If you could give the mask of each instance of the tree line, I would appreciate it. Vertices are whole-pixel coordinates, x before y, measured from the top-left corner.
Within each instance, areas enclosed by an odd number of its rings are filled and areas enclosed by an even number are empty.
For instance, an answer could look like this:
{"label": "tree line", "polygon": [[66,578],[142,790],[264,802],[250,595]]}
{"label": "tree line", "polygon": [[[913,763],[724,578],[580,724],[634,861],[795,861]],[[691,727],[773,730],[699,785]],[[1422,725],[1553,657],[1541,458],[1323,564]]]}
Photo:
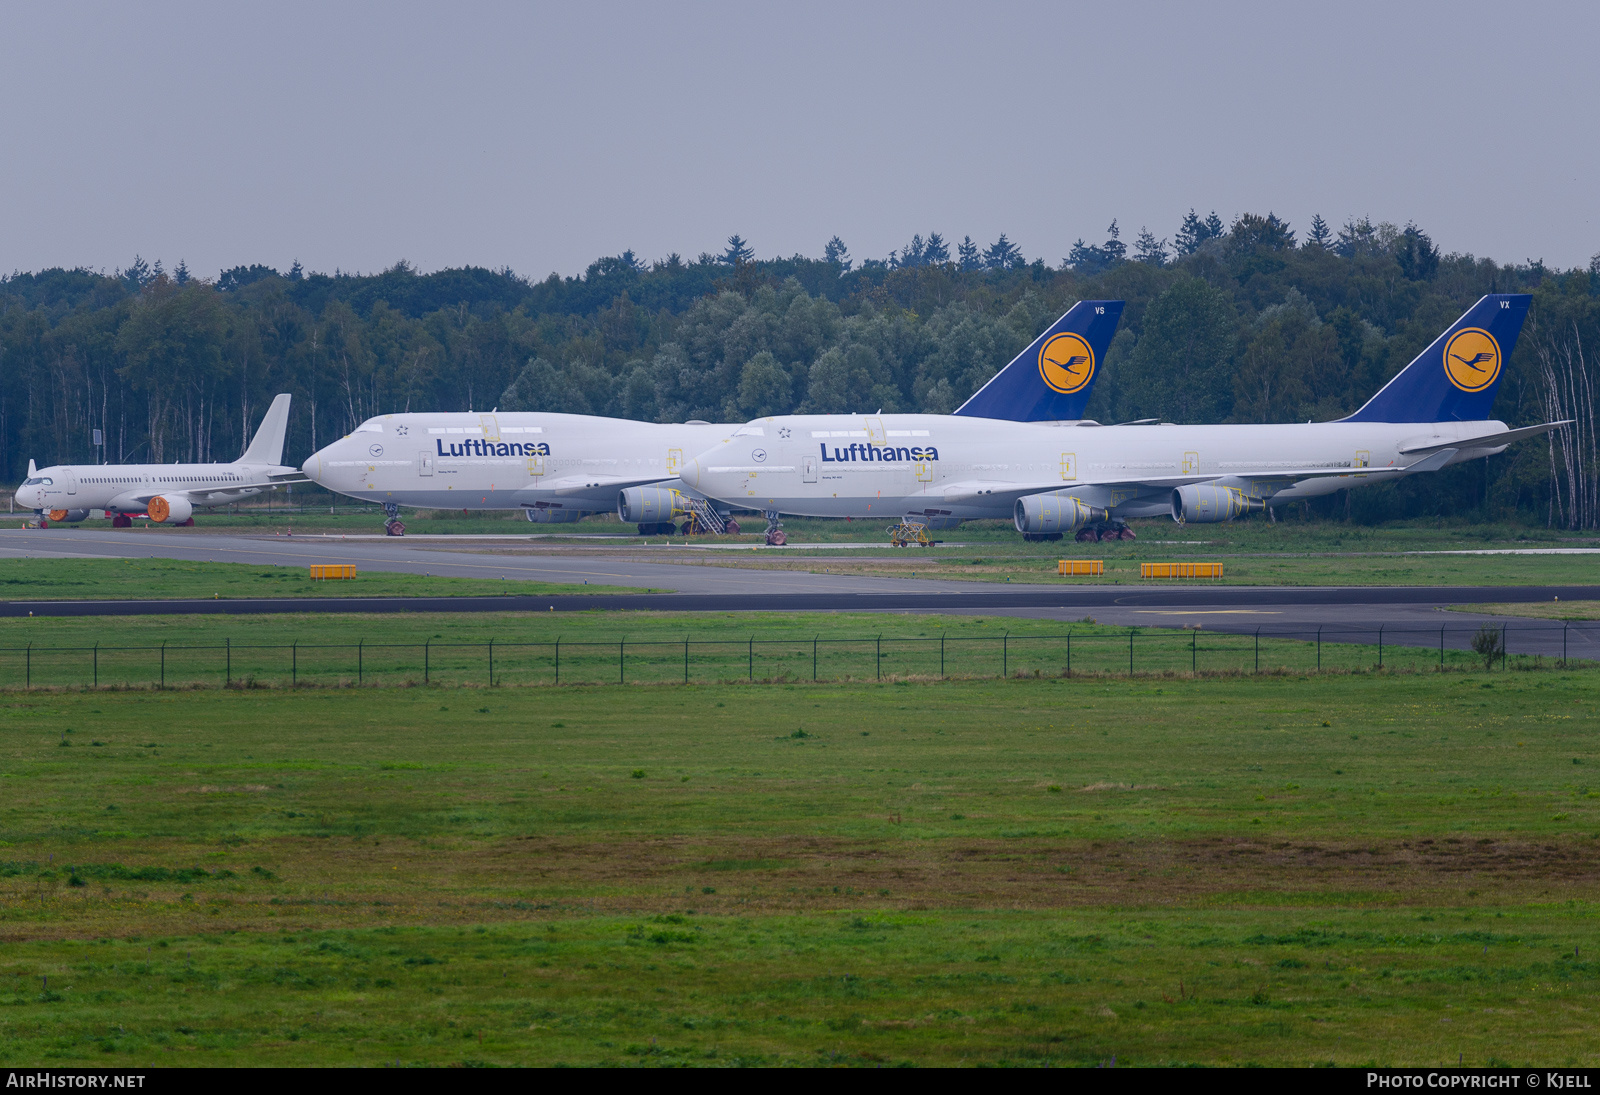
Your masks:
{"label": "tree line", "polygon": [[1336,230],[1318,216],[1302,234],[1276,215],[1242,214],[1231,223],[1191,210],[1168,239],[1141,228],[1130,251],[1114,221],[1099,244],[1078,240],[1058,263],[1028,257],[1004,234],[988,245],[921,233],[883,259],[854,260],[836,235],[817,257],[756,259],[750,242],[735,235],[720,252],[646,262],[631,252],[596,260],[581,275],[531,280],[509,269],[455,268],[424,275],[403,261],[376,275],[240,266],[208,279],[140,259],[113,274],[58,268],[0,278],[0,464],[15,483],[32,457],[40,463],[233,459],[275,392],[295,394],[286,458],[297,461],[373,414],[412,410],[554,410],[657,421],[742,420],[777,412],[951,412],[1077,298],[1120,298],[1129,302],[1087,412],[1100,421],[1256,422],[1322,420],[1352,412],[1482,293],[1533,292],[1534,306],[1503,380],[1495,414],[1513,425],[1576,417],[1577,425],[1494,460],[1318,503],[1358,522],[1431,515],[1511,516],[1572,529],[1600,527],[1600,457],[1594,419],[1600,327],[1600,259],[1570,271],[1443,253],[1422,228],[1352,219]]}

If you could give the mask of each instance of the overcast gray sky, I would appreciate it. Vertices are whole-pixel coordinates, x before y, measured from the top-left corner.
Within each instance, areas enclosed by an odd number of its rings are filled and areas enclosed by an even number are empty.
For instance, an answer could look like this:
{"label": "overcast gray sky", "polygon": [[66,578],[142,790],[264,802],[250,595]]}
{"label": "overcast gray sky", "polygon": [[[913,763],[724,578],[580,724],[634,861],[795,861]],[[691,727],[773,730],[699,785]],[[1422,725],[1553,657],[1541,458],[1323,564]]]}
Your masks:
{"label": "overcast gray sky", "polygon": [[1315,212],[1337,225],[1353,214],[1422,225],[1444,250],[1574,267],[1600,250],[1599,4],[1409,3],[822,4],[0,4],[0,270],[127,266],[136,253],[209,276],[241,262],[374,272],[404,257],[423,270],[466,264],[568,274],[628,247],[646,259],[719,250],[729,233],[743,233],[759,255],[817,254],[837,232],[857,257],[882,257],[920,231],[988,243],[1004,231],[1032,257],[1057,264],[1078,236],[1097,243],[1114,217],[1130,243],[1143,224],[1170,238],[1185,211],[1278,212],[1302,232]]}

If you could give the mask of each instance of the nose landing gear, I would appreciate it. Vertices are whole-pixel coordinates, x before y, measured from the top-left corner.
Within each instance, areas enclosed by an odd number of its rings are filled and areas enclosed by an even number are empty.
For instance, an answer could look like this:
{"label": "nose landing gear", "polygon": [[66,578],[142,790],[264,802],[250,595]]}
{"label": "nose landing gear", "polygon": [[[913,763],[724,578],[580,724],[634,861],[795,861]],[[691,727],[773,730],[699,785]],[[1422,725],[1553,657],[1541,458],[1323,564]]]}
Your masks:
{"label": "nose landing gear", "polygon": [[766,511],[763,515],[768,523],[763,537],[765,544],[769,546],[784,546],[787,542],[786,533],[782,530],[778,511]]}
{"label": "nose landing gear", "polygon": [[403,536],[405,532],[405,526],[399,518],[399,510],[398,505],[391,503],[384,503],[383,508],[387,516],[384,526],[386,536]]}

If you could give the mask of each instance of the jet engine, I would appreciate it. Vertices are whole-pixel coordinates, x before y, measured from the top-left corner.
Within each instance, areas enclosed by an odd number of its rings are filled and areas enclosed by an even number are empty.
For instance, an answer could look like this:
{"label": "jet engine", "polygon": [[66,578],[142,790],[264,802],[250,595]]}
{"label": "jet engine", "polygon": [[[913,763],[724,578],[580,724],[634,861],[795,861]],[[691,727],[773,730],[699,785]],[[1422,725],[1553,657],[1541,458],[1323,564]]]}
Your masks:
{"label": "jet engine", "polygon": [[56,523],[68,522],[70,523],[84,521],[89,515],[90,511],[86,509],[53,509],[48,514],[49,520]]}
{"label": "jet engine", "polygon": [[1171,509],[1174,520],[1180,523],[1213,523],[1230,521],[1252,510],[1264,509],[1265,504],[1262,499],[1250,496],[1235,488],[1210,484],[1196,484],[1175,488],[1171,498]]}
{"label": "jet engine", "polygon": [[1091,506],[1074,497],[1058,495],[1034,495],[1018,499],[1014,511],[1014,524],[1017,530],[1026,535],[1047,535],[1073,531],[1083,525],[1108,519],[1106,509]]}
{"label": "jet engine", "polygon": [[585,513],[581,510],[541,504],[527,507],[525,511],[528,521],[535,523],[573,523],[581,520]]}
{"label": "jet engine", "polygon": [[678,491],[668,488],[646,486],[626,488],[619,493],[618,516],[622,522],[644,525],[667,523],[690,512],[682,503],[682,495]]}
{"label": "jet engine", "polygon": [[182,525],[192,518],[193,508],[189,500],[181,495],[168,496],[158,495],[149,500],[146,509],[151,519],[159,523]]}

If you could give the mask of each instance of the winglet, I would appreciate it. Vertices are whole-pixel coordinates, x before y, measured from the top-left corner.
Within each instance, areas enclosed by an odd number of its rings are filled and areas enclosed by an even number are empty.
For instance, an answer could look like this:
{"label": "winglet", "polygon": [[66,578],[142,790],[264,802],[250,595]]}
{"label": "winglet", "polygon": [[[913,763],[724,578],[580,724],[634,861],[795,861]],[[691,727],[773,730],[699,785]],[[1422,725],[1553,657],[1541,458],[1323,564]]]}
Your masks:
{"label": "winglet", "polygon": [[1081,419],[1119,321],[1125,302],[1118,300],[1091,300],[1078,302],[953,413],[957,415],[1015,421],[1060,421]]}
{"label": "winglet", "polygon": [[1398,422],[1489,421],[1494,398],[1531,303],[1529,294],[1486,294],[1354,414],[1343,420],[1361,422]]}
{"label": "winglet", "polygon": [[243,463],[277,466],[281,464],[291,398],[290,393],[282,393],[275,397],[251,442],[238,462]]}

